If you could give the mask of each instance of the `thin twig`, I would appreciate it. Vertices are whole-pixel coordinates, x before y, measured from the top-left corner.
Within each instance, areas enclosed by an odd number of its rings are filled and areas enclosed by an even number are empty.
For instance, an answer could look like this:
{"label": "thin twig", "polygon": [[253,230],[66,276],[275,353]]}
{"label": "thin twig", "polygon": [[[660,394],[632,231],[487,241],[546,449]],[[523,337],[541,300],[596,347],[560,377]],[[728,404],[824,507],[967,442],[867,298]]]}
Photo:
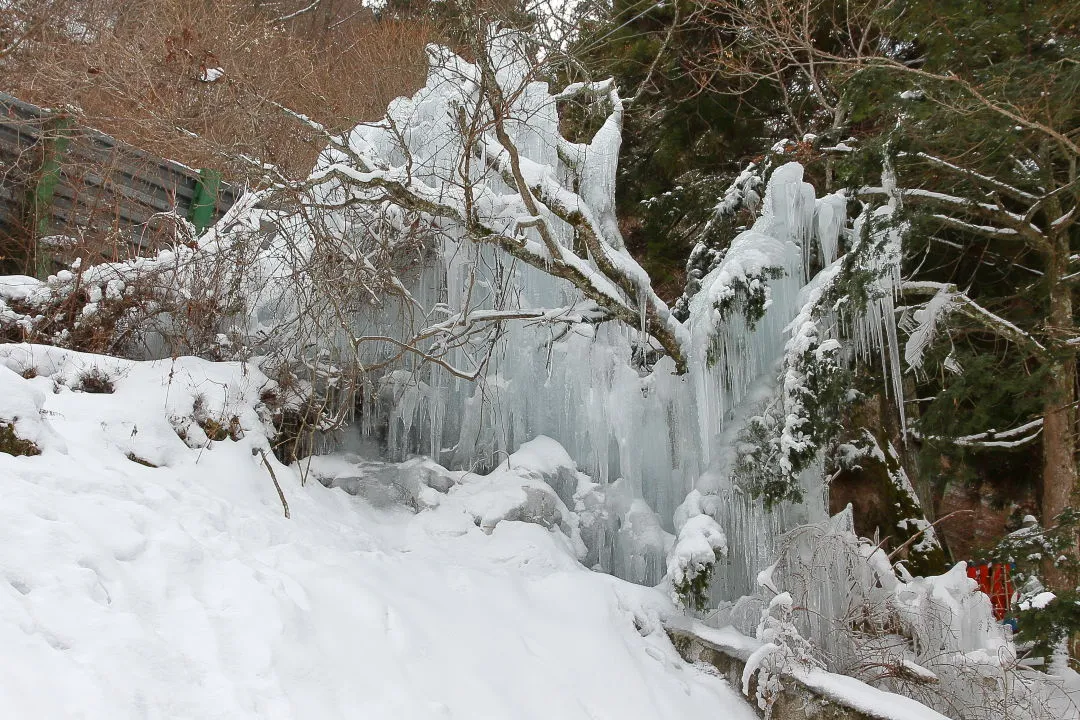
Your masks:
{"label": "thin twig", "polygon": [[933,528],[940,523],[958,514],[975,514],[975,510],[965,509],[960,509],[946,515],[931,523],[917,532],[901,545],[896,548],[887,556],[891,562],[897,554],[912,544],[929,529]]}
{"label": "thin twig", "polygon": [[289,508],[281,487],[271,466],[264,452],[261,448],[256,450],[261,456],[264,465],[268,471],[271,477],[284,510],[284,515],[287,520],[291,518]]}

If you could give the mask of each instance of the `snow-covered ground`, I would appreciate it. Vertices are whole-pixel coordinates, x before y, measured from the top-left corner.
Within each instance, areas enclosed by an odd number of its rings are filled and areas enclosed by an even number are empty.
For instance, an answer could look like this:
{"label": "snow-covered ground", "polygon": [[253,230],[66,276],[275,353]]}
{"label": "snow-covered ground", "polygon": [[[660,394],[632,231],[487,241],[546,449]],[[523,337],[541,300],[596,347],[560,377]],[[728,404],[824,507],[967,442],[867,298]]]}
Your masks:
{"label": "snow-covered ground", "polygon": [[[266,417],[256,407],[268,380],[252,366],[185,359],[144,364],[35,346],[0,345],[0,420],[42,448],[38,457],[0,457],[0,718],[364,718],[623,720],[755,717],[750,708],[726,682],[680,660],[660,626],[660,618],[674,611],[664,593],[589,571],[580,564],[564,506],[536,486],[529,474],[500,483],[441,472],[423,463],[390,467],[337,457],[314,467],[346,487],[398,478],[377,502],[323,486],[267,456],[292,512],[288,520],[259,450],[267,448]],[[99,367],[115,386],[111,395],[78,391],[88,368]],[[209,442],[204,431],[209,418],[238,438]],[[542,508],[535,519],[521,508]]]}

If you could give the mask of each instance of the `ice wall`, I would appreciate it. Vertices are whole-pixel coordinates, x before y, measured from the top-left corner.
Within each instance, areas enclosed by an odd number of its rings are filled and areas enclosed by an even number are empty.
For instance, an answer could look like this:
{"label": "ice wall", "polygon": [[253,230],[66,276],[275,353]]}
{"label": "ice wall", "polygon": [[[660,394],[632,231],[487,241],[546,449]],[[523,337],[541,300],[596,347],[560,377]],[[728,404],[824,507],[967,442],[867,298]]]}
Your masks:
{"label": "ice wall", "polygon": [[[423,453],[450,467],[485,471],[532,437],[545,434],[563,445],[582,470],[604,485],[622,479],[619,492],[628,490],[656,513],[660,526],[672,532],[674,512],[694,488],[717,499],[711,510],[730,538],[730,553],[716,574],[714,599],[734,599],[752,589],[756,573],[773,555],[775,538],[793,525],[825,516],[820,480],[808,475],[807,507],[782,506],[770,511],[728,479],[734,438],[743,416],[771,388],[804,280],[803,247],[815,241],[816,200],[798,165],[792,163],[773,172],[760,220],[734,240],[723,263],[703,282],[703,291],[695,298],[689,323],[693,353],[688,374],[676,376],[671,359],[661,359],[648,373],[635,368],[631,362],[640,331],[617,323],[579,326],[557,341],[552,330],[521,323],[508,323],[485,376],[475,383],[454,377],[438,366],[428,364],[413,374],[399,374],[388,384],[389,444],[394,456]],[[424,302],[463,296],[479,254],[494,265],[499,251],[448,244],[414,293]],[[500,282],[513,287],[522,307],[557,307],[574,298],[576,292],[566,283],[531,267],[504,261]],[[651,560],[645,573],[623,534],[621,547],[614,536],[608,543],[614,548],[603,569],[643,582],[658,582],[664,566]],[[751,326],[737,307],[723,314],[715,306],[748,276],[767,296],[764,315]],[[636,552],[643,558],[655,555],[655,535]],[[765,268],[781,268],[782,277],[754,280]],[[387,419],[371,416],[369,432]]]}
{"label": "ice wall", "polygon": [[[673,329],[685,348],[689,371],[678,376],[671,358],[655,359],[657,347],[640,328],[612,321],[594,325],[511,321],[499,325],[499,336],[478,380],[460,378],[443,366],[406,353],[394,371],[373,375],[361,428],[369,436],[386,428],[389,453],[398,458],[417,452],[453,468],[486,472],[534,436],[545,435],[558,440],[583,471],[620,498],[604,500],[611,551],[598,564],[638,582],[657,583],[665,565],[655,557],[669,544],[676,510],[695,489],[729,535],[730,554],[717,582],[718,594],[733,598],[751,589],[753,576],[772,552],[772,541],[793,522],[823,513],[820,488],[809,488],[809,507],[768,510],[730,482],[731,444],[746,410],[774,380],[812,255],[835,257],[844,211],[840,197],[817,200],[798,163],[788,163],[772,172],[757,222],[733,240],[720,265],[701,282],[702,291],[690,301],[690,321]],[[443,50],[433,49],[429,83],[412,97],[394,100],[383,123],[361,125],[325,151],[313,175],[322,207],[375,204],[370,182],[398,183],[418,198],[473,212],[484,225],[546,253],[524,199],[505,180],[506,144],[483,135],[466,140],[462,131],[472,117],[491,126],[479,87],[483,79],[476,66]],[[646,274],[624,248],[614,212],[614,181],[621,134],[622,106],[614,86],[602,83],[552,94],[546,83],[530,81],[530,67],[508,35],[492,38],[492,60],[497,83],[510,104],[504,128],[519,156],[526,183],[587,215],[612,261],[637,285],[638,298],[613,285],[609,291],[642,309],[653,295]],[[582,293],[566,281],[517,260],[494,245],[472,243],[462,228],[444,217],[435,220],[437,243],[418,273],[407,281],[411,301],[418,307],[437,309],[438,315],[403,320],[408,310],[389,302],[382,317],[359,319],[353,333],[381,335],[396,327],[405,339],[423,323],[487,310],[585,307]],[[560,135],[558,101],[584,90],[608,103],[608,116],[588,141],[572,142]],[[541,218],[564,249],[577,246],[574,228],[551,211],[541,210]],[[461,347],[444,357],[455,368],[476,367],[475,348]],[[373,362],[389,348],[381,342],[363,345]],[[356,220],[339,219],[337,233],[358,232]],[[597,265],[586,255],[582,272],[596,273]],[[598,273],[590,281],[612,284]]]}

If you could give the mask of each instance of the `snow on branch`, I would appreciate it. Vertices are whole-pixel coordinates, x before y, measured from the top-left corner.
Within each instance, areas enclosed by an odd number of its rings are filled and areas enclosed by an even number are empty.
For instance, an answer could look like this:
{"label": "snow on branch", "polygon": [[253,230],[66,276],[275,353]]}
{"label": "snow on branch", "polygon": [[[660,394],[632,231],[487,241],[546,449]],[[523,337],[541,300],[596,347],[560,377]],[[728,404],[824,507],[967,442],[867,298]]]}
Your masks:
{"label": "snow on branch", "polygon": [[[430,69],[428,84],[412,97],[395,100],[382,122],[358,126],[348,136],[331,142],[308,183],[336,206],[389,203],[418,214],[420,222],[452,240],[496,246],[518,260],[564,280],[612,318],[643,329],[674,359],[678,372],[686,371],[686,333],[652,289],[647,274],[625,249],[614,215],[614,180],[622,127],[622,103],[612,81],[576,84],[552,95],[546,84],[533,80],[539,70],[527,57],[520,35],[495,29],[477,46],[478,58],[473,64],[440,47],[429,47]],[[608,116],[588,143],[571,143],[560,134],[557,101],[585,95],[607,105]]]}
{"label": "snow on branch", "polygon": [[278,17],[271,21],[271,25],[281,24],[302,16],[315,10],[321,5],[322,0],[313,0],[309,4],[295,11]]}
{"label": "snow on branch", "polygon": [[924,306],[901,318],[900,327],[908,333],[908,338],[905,344],[904,353],[905,364],[917,372],[923,368],[926,351],[930,348],[938,334],[942,323],[954,308],[954,293],[943,287],[939,289]]}
{"label": "snow on branch", "polygon": [[1021,447],[1035,440],[1042,431],[1043,419],[1039,418],[1035,420],[1007,430],[998,431],[991,429],[984,432],[964,436],[952,437],[933,435],[923,435],[913,432],[914,436],[920,439],[947,442],[958,446],[1006,449]]}
{"label": "snow on branch", "polygon": [[[1029,333],[1003,318],[988,310],[961,291],[954,284],[926,281],[905,281],[901,286],[900,291],[906,295],[933,294],[933,298],[920,316],[915,318],[922,321],[921,326],[939,322],[938,318],[950,312],[959,312],[978,323],[988,330],[1039,355],[1046,355],[1047,349]],[[927,327],[924,327],[914,335],[914,345],[910,339],[905,352],[910,352],[913,359],[921,363],[922,352],[929,339],[927,335],[933,332]]]}
{"label": "snow on branch", "polygon": [[[1021,200],[1034,201],[1039,198],[1004,182],[997,178],[990,177],[943,159],[920,151],[913,156],[925,161],[938,167],[955,173],[984,185],[1003,192]],[[901,152],[901,156],[907,155]]]}

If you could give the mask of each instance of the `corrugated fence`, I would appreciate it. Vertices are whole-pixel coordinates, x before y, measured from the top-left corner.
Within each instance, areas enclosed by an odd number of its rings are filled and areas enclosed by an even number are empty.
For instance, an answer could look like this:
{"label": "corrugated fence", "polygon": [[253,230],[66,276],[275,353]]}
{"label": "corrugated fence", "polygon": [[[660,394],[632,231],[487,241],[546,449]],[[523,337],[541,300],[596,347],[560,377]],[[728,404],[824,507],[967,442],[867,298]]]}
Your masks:
{"label": "corrugated fence", "polygon": [[[98,259],[117,259],[152,250],[163,241],[161,215],[174,213],[190,220],[200,231],[218,219],[235,202],[240,190],[221,181],[217,172],[195,170],[179,163],[152,156],[96,130],[79,125],[71,113],[40,108],[0,92],[0,266],[10,271],[41,275],[48,273],[57,259],[64,259],[63,245],[79,243],[84,253],[89,246]],[[58,242],[47,238],[66,237]]]}

